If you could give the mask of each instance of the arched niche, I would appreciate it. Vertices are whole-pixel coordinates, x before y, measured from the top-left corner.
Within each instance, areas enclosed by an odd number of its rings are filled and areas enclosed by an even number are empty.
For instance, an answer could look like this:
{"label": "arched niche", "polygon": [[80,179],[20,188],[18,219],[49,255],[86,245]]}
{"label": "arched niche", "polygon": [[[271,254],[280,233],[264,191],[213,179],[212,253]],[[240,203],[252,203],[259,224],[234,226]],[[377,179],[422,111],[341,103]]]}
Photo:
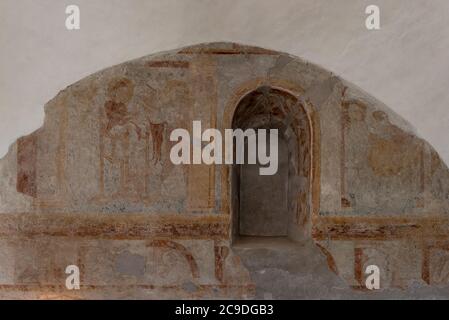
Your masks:
{"label": "arched niche", "polygon": [[259,165],[237,164],[232,165],[230,177],[230,203],[232,215],[232,237],[234,241],[241,236],[282,236],[295,239],[310,235],[311,219],[311,214],[313,210],[314,170],[313,162],[314,158],[312,125],[303,101],[293,94],[281,89],[265,85],[257,88],[245,94],[237,104],[232,119],[232,128],[245,130],[250,129],[278,129],[279,147],[278,172],[272,176],[260,176],[259,171]]}

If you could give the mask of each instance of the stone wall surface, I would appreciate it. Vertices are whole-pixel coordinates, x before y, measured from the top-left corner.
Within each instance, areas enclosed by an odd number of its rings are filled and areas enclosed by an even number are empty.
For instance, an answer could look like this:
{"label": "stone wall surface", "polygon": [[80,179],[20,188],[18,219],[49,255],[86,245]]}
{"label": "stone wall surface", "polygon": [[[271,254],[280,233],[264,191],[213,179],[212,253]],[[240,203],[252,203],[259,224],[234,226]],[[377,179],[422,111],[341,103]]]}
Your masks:
{"label": "stone wall surface", "polygon": [[[33,298],[71,297],[78,298],[151,298],[172,297],[191,298],[224,297],[251,298],[256,287],[247,268],[231,245],[233,211],[230,172],[228,165],[174,165],[170,160],[170,132],[178,127],[192,131],[192,120],[201,120],[203,128],[230,129],[237,104],[249,93],[264,86],[289,93],[307,113],[310,129],[306,136],[310,143],[307,173],[311,194],[302,200],[308,209],[307,226],[303,233],[317,243],[317,254],[325,257],[330,269],[344,279],[348,286],[361,287],[364,267],[371,263],[378,264],[385,272],[384,287],[405,287],[416,281],[431,285],[446,284],[449,280],[449,170],[429,144],[414,134],[414,129],[380,102],[339,77],[313,64],[287,54],[230,43],[208,43],[148,56],[103,70],[67,87],[45,106],[46,117],[43,126],[31,135],[18,139],[0,164],[0,292],[3,296]],[[65,265],[76,264],[81,267],[83,290],[74,294],[64,290]]]}

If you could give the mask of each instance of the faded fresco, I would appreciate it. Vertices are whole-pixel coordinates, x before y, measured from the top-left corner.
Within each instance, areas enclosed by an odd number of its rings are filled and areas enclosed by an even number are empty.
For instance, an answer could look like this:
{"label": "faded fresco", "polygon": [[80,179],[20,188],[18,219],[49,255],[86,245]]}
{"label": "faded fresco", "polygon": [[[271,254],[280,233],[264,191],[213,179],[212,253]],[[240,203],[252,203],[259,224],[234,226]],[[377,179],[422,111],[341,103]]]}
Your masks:
{"label": "faded fresco", "polygon": [[[350,295],[367,294],[363,289],[365,266],[375,264],[382,268],[382,289],[405,290],[415,284],[428,288],[449,284],[449,171],[433,148],[416,134],[411,126],[380,102],[339,77],[310,63],[284,53],[230,43],[211,43],[184,48],[131,61],[96,73],[66,88],[45,106],[46,116],[43,126],[35,132],[17,140],[0,164],[0,297],[25,298],[250,298],[278,297],[275,288],[265,288],[263,282],[277,282],[276,278],[264,279],[256,273],[258,253],[238,244],[241,195],[251,198],[251,193],[241,193],[240,169],[231,165],[173,165],[169,157],[171,147],[170,132],[177,128],[192,130],[192,121],[201,120],[204,127],[222,129],[273,126],[282,130],[287,152],[285,175],[287,239],[310,244],[300,247],[288,247],[289,259],[309,257],[318,267],[311,268],[311,284],[298,278],[297,287],[313,285],[325,277],[329,286],[337,285]],[[64,268],[71,263],[80,266],[82,291],[66,291]],[[309,295],[293,293],[286,298],[303,298]]]}

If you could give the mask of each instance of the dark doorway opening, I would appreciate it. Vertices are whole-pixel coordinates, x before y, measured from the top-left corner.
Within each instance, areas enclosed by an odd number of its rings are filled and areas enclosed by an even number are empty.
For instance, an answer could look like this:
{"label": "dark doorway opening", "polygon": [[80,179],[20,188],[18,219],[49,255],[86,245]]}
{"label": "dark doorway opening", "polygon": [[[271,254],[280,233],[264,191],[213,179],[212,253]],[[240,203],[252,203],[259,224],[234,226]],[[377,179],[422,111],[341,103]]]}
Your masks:
{"label": "dark doorway opening", "polygon": [[260,164],[244,164],[240,165],[240,179],[239,190],[240,198],[239,211],[241,212],[239,224],[240,236],[287,236],[289,219],[288,214],[288,152],[287,145],[283,137],[278,137],[278,169],[276,174],[272,175],[260,175]]}
{"label": "dark doorway opening", "polygon": [[[278,129],[278,169],[275,175],[268,176],[260,175],[260,164],[234,164],[232,170],[232,231],[233,241],[245,236],[256,237],[283,237],[293,239],[302,239],[306,233],[304,229],[310,217],[311,197],[311,132],[307,114],[299,100],[291,94],[281,90],[269,87],[261,87],[245,95],[239,103],[235,111],[232,124],[234,130],[239,129]],[[248,144],[246,144],[245,155],[248,150]]]}

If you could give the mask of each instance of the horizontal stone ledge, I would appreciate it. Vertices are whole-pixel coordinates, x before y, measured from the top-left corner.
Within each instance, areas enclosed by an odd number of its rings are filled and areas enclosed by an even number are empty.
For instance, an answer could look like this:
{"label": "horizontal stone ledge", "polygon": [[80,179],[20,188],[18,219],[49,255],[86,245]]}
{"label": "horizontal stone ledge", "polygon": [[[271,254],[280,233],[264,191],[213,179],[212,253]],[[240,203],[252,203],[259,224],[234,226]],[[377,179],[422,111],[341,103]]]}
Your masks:
{"label": "horizontal stone ledge", "polygon": [[349,240],[397,240],[404,239],[427,240],[449,240],[449,217],[443,216],[413,217],[391,217],[387,216],[375,217],[339,217],[334,216],[330,217],[316,217],[314,220],[312,233],[315,240]]}
{"label": "horizontal stone ledge", "polygon": [[205,215],[197,214],[136,214],[74,213],[9,213],[0,215],[0,237],[22,237],[45,236],[74,237],[109,239],[128,239],[132,240],[156,238],[163,239],[228,239],[230,224],[228,215],[218,214],[209,214]]}
{"label": "horizontal stone ledge", "polygon": [[125,294],[127,298],[136,299],[170,299],[176,296],[185,299],[223,298],[246,299],[255,295],[255,284],[196,284],[194,291],[188,291],[181,285],[146,285],[142,284],[128,285],[80,285],[80,290],[69,290],[63,285],[49,285],[29,284],[7,285],[0,285],[0,298],[5,299],[17,299],[18,294],[21,298],[30,299],[60,300],[69,299],[122,299]]}

